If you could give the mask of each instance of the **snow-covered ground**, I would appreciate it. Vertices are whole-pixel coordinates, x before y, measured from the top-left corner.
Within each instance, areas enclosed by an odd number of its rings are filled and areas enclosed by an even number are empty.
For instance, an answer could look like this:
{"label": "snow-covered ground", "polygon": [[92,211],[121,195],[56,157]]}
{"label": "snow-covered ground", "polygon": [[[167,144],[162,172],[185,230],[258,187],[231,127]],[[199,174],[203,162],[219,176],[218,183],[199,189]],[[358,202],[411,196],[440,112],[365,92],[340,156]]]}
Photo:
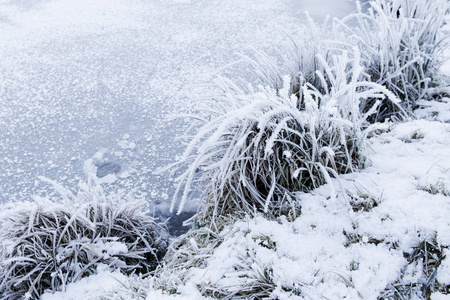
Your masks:
{"label": "snow-covered ground", "polygon": [[[186,281],[174,281],[172,288],[176,289],[187,299],[205,289],[230,292],[241,291],[243,287],[262,285],[266,280],[277,287],[271,295],[276,299],[376,299],[389,286],[404,276],[407,282],[417,283],[422,275],[422,262],[409,263],[403,253],[410,253],[425,240],[434,241],[447,249],[450,245],[450,204],[449,200],[450,192],[450,124],[421,120],[393,126],[390,131],[370,140],[370,167],[362,171],[343,176],[334,184],[339,191],[334,199],[330,187],[326,185],[307,194],[298,194],[302,208],[301,216],[292,223],[281,217],[278,222],[259,217],[240,221],[221,232],[222,241],[197,268],[174,272]],[[440,284],[450,285],[450,256],[440,266],[436,275]],[[272,277],[261,278],[268,271]],[[431,299],[440,299],[438,293]],[[295,297],[295,290],[299,291],[299,297]],[[151,293],[147,299],[154,299]],[[200,252],[198,259],[205,254]],[[450,109],[448,102],[445,110]]]}
{"label": "snow-covered ground", "polygon": [[[450,220],[448,216],[450,209],[450,119],[448,115],[450,100],[448,99],[419,113],[425,116],[435,115],[431,120],[417,120],[390,126],[380,135],[369,139],[369,167],[359,172],[345,175],[334,181],[337,196],[333,197],[330,187],[326,185],[307,194],[299,194],[303,213],[293,222],[288,222],[284,216],[277,221],[270,221],[262,217],[248,218],[225,228],[215,240],[216,247],[201,245],[192,253],[192,259],[198,267],[170,269],[153,282],[135,282],[147,295],[147,299],[203,299],[201,293],[208,289],[217,293],[239,291],[245,286],[276,286],[271,295],[277,299],[375,299],[384,292],[386,288],[399,282],[404,284],[425,283],[427,279],[422,276],[424,260],[419,259],[409,261],[408,257],[425,241],[438,244],[445,257],[434,275],[442,286],[450,285]],[[134,283],[119,273],[109,273],[103,270],[99,274],[70,285],[65,293],[45,294],[43,299],[84,299],[116,294],[126,299],[136,295],[132,288]],[[435,292],[430,299],[450,299],[450,296]],[[179,292],[172,296],[162,292],[161,288]],[[192,246],[196,243],[193,235],[189,240]],[[185,254],[182,250],[181,261]]]}
{"label": "snow-covered ground", "polygon": [[[195,99],[210,92],[210,81],[223,71],[231,76],[250,76],[241,65],[223,68],[239,59],[239,54],[250,54],[256,48],[271,53],[286,42],[280,27],[294,36],[301,36],[302,10],[307,9],[318,22],[328,13],[341,17],[354,10],[353,2],[344,0],[231,0],[225,1],[207,0],[97,0],[12,1],[0,0],[0,157],[0,202],[20,201],[50,190],[36,178],[43,175],[70,188],[87,175],[96,174],[108,189],[132,190],[166,211],[172,188],[171,178],[153,174],[155,169],[172,161],[181,149],[174,137],[184,131],[183,123],[167,120],[169,116],[195,104]],[[426,118],[432,115],[434,120],[421,120],[391,126],[387,131],[369,140],[370,149],[368,155],[371,165],[363,171],[343,176],[334,182],[337,198],[331,197],[329,186],[324,186],[309,194],[301,194],[302,215],[291,223],[281,218],[278,223],[259,217],[238,222],[221,233],[221,245],[202,257],[205,264],[185,271],[183,281],[176,282],[179,295],[170,296],[157,289],[161,282],[142,282],[148,299],[200,299],[200,287],[231,291],[242,286],[239,269],[247,275],[270,273],[276,288],[273,295],[286,300],[289,296],[287,292],[301,290],[304,296],[314,299],[325,297],[332,299],[375,299],[390,283],[394,283],[402,276],[414,282],[420,279],[422,263],[409,263],[404,256],[425,240],[440,243],[446,256],[435,275],[440,284],[450,285],[450,223],[449,219],[450,171],[450,103],[446,99],[425,109],[419,114]],[[126,299],[133,283],[123,275],[99,269],[99,274],[69,285],[65,293],[45,294],[43,299],[88,299],[117,293]],[[450,299],[436,292],[431,299]]]}

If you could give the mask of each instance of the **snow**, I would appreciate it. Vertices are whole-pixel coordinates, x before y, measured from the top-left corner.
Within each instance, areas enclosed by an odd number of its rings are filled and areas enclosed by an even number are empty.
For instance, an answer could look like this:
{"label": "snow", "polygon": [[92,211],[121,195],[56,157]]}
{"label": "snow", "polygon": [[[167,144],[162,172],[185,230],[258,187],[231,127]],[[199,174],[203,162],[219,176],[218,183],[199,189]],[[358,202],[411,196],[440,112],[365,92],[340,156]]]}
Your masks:
{"label": "snow", "polygon": [[65,300],[88,299],[98,299],[103,296],[106,296],[123,288],[123,284],[129,279],[119,272],[112,272],[100,265],[98,269],[98,273],[94,276],[83,278],[76,282],[69,284],[64,292],[50,293],[45,293],[41,298],[41,300]]}
{"label": "snow", "polygon": [[450,299],[450,295],[445,295],[440,293],[436,293],[431,296],[431,300],[448,300]]}
{"label": "snow", "polygon": [[[450,259],[445,259],[441,265],[440,265],[437,277],[438,281],[443,284],[450,285]],[[446,257],[450,257],[450,252],[447,248],[444,253],[444,254]]]}
{"label": "snow", "polygon": [[[180,154],[181,145],[172,138],[184,130],[184,124],[167,119],[170,115],[195,104],[196,97],[210,93],[211,87],[206,85],[220,72],[255,79],[241,66],[221,69],[239,59],[238,53],[248,54],[254,49],[274,52],[286,41],[279,32],[280,27],[294,35],[301,34],[299,12],[307,9],[316,20],[322,20],[325,11],[341,18],[355,8],[351,1],[324,0],[316,1],[303,0],[217,1],[196,0],[114,1],[63,0],[27,2],[2,0],[0,4],[0,128],[0,202],[9,203],[0,214],[7,214],[7,207],[14,207],[14,200],[29,200],[33,194],[50,192],[36,179],[39,174],[73,187],[86,175],[97,175],[100,183],[112,190],[134,190],[167,213],[172,191],[172,180],[164,175],[156,175],[152,172]],[[173,296],[149,286],[146,299],[202,299],[198,286],[209,286],[234,291],[270,268],[277,287],[272,294],[280,299],[301,298],[288,294],[282,287],[301,290],[305,297],[337,299],[374,299],[403,274],[412,282],[417,279],[415,266],[409,265],[403,253],[408,253],[423,240],[433,238],[444,247],[445,258],[437,271],[437,281],[442,284],[450,284],[450,201],[450,99],[433,102],[423,101],[417,115],[422,119],[393,125],[378,136],[370,138],[367,169],[332,180],[336,196],[331,198],[330,183],[308,194],[298,193],[303,213],[292,223],[283,218],[272,222],[260,216],[239,221],[221,232],[222,243],[204,258],[204,265],[184,270],[186,279]],[[114,293],[127,295],[123,288],[134,279],[99,266],[99,273],[69,285],[65,292],[45,293],[41,299],[93,299]],[[95,245],[97,250],[109,256],[128,250],[120,243],[108,242]],[[432,300],[450,299],[449,295],[436,292],[431,296]],[[354,208],[369,202],[373,205],[365,211]],[[440,71],[450,74],[450,63],[445,63]]]}
{"label": "snow", "polygon": [[[411,252],[421,241],[435,237],[439,244],[446,248],[450,246],[449,222],[450,203],[439,187],[449,188],[450,152],[450,124],[427,120],[416,120],[389,126],[389,130],[369,140],[370,148],[368,155],[370,166],[359,172],[340,176],[339,180],[333,180],[338,196],[332,199],[328,184],[308,193],[301,193],[297,195],[301,202],[302,213],[293,223],[282,217],[276,221],[270,221],[261,216],[244,219],[226,227],[220,234],[223,240],[213,252],[203,256],[204,262],[195,267],[182,270],[185,281],[176,287],[178,294],[168,295],[157,289],[149,289],[146,299],[202,299],[198,286],[208,286],[233,292],[258,280],[257,274],[264,274],[264,270],[270,270],[273,282],[279,287],[271,294],[282,299],[303,299],[285,292],[286,286],[292,289],[298,286],[304,297],[315,299],[323,298],[334,299],[375,299],[391,284],[403,277],[405,281],[415,282],[420,276],[418,266],[408,263],[403,253]],[[450,284],[450,253],[447,248],[444,252],[445,257],[437,272],[437,279],[440,284]],[[377,202],[374,207],[359,211],[351,204],[372,201]],[[434,293],[431,299],[448,299],[448,295]],[[438,183],[437,192],[430,191],[429,187]],[[94,276],[91,280],[104,280]],[[177,276],[177,271],[173,271],[173,276]]]}
{"label": "snow", "polygon": [[[302,208],[302,214],[292,223],[283,218],[278,221],[270,221],[260,216],[239,221],[222,232],[223,241],[205,261],[205,267],[192,268],[187,271],[185,287],[179,287],[180,299],[193,291],[188,286],[212,286],[232,291],[248,285],[255,268],[266,268],[273,272],[273,282],[283,287],[289,287],[296,283],[300,285],[304,296],[314,299],[322,298],[335,299],[349,298],[376,299],[388,286],[398,280],[408,264],[403,253],[409,253],[424,239],[436,236],[438,243],[446,248],[450,246],[449,232],[450,222],[448,215],[450,208],[448,197],[439,192],[431,193],[425,190],[427,186],[442,182],[444,186],[449,187],[450,153],[450,124],[433,121],[417,120],[391,126],[389,131],[370,139],[369,167],[359,172],[341,176],[333,185],[342,187],[334,200],[331,196],[329,186],[323,186],[310,193],[298,195]],[[353,197],[376,200],[377,205],[368,211],[355,211],[351,205]],[[449,259],[445,259],[438,271],[438,281],[443,284],[449,284]],[[288,293],[278,290],[277,295],[288,297]],[[276,246],[272,247],[266,243],[268,239]]]}

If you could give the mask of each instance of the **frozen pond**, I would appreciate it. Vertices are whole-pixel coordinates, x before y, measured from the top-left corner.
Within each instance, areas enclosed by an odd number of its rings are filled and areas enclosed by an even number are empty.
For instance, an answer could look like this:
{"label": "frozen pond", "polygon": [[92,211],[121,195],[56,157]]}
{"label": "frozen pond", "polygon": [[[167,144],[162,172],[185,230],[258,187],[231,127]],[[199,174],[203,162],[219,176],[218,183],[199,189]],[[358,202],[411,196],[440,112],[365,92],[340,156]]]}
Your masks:
{"label": "frozen pond", "polygon": [[[183,110],[209,89],[207,85],[219,72],[220,68],[238,59],[240,53],[249,54],[255,49],[273,52],[286,41],[280,33],[280,27],[296,36],[303,21],[300,11],[307,9],[313,17],[321,19],[325,13],[341,17],[355,9],[351,2],[343,0],[229,0],[225,1],[209,0],[33,0],[0,0],[0,202],[29,199],[32,195],[48,192],[48,186],[37,180],[37,176],[45,176],[73,189],[79,181],[86,178],[86,170],[95,170],[91,175],[97,176],[107,189],[134,191],[137,195],[155,203],[159,210],[166,212],[173,184],[168,176],[152,174],[155,169],[172,161],[182,148],[174,138],[183,132],[183,123],[168,120],[168,116]],[[240,75],[237,67],[227,72]]]}
{"label": "frozen pond", "polygon": [[[328,0],[291,0],[291,5],[294,11],[301,16],[304,11],[308,11],[311,17],[318,22],[324,21],[326,15],[338,18],[342,18],[346,16],[350,13],[356,10],[356,5],[355,1],[351,0],[334,0],[336,1]],[[367,7],[369,0],[362,0],[360,2],[363,9]]]}

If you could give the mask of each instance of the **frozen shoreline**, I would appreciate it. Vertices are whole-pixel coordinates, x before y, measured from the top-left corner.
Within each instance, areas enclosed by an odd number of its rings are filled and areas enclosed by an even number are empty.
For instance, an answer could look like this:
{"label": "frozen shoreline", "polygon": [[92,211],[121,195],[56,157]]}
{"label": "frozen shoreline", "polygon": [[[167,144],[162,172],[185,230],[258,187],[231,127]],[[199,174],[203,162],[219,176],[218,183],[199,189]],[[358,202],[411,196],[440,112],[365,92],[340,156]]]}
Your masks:
{"label": "frozen shoreline", "polygon": [[[158,204],[160,210],[165,211],[172,184],[167,176],[157,176],[152,173],[156,168],[168,164],[180,151],[179,143],[172,139],[184,131],[178,121],[167,121],[168,116],[179,111],[209,90],[208,85],[222,67],[239,59],[238,54],[252,53],[253,49],[274,52],[285,40],[278,30],[282,28],[294,35],[300,31],[299,5],[291,1],[264,0],[257,3],[246,1],[119,1],[58,0],[29,3],[24,1],[0,2],[0,98],[0,167],[0,203],[29,199],[32,195],[50,192],[46,185],[36,180],[37,176],[44,176],[68,186],[76,186],[80,179],[85,179],[83,165],[91,159],[94,165],[104,169],[99,171],[105,183],[111,182],[110,189],[136,190],[138,195]],[[350,3],[344,0],[336,13],[348,13]],[[239,70],[235,68],[235,75],[240,76]]]}
{"label": "frozen shoreline", "polygon": [[[52,192],[36,178],[42,174],[72,190],[87,176],[96,177],[106,191],[129,191],[153,204],[156,215],[167,214],[174,181],[167,175],[154,175],[157,168],[170,162],[180,153],[182,145],[173,139],[185,129],[181,121],[168,121],[167,116],[195,106],[195,99],[211,92],[209,84],[218,73],[223,72],[233,78],[251,76],[239,64],[227,69],[220,68],[237,60],[239,53],[249,54],[256,49],[273,53],[286,41],[279,31],[280,26],[295,37],[302,34],[298,24],[298,4],[292,1],[265,0],[257,2],[186,0],[139,2],[102,0],[97,2],[58,0],[34,4],[0,2],[0,35],[6,43],[0,45],[0,100],[0,186],[0,203],[26,200],[35,194]],[[410,284],[418,289],[432,281],[438,286],[431,299],[448,299],[450,276],[448,202],[450,182],[448,178],[449,162],[449,99],[419,103],[427,108],[417,112],[418,117],[427,119],[387,125],[368,140],[370,147],[367,168],[332,179],[334,190],[329,183],[308,193],[296,192],[302,213],[288,222],[285,216],[270,220],[259,215],[229,224],[209,240],[192,229],[181,243],[180,261],[174,253],[167,256],[176,266],[160,269],[158,275],[142,281],[107,270],[103,265],[98,266],[98,273],[69,285],[67,292],[45,293],[43,299],[61,299],[107,297],[127,299],[142,288],[146,299],[197,299],[236,293],[262,285],[262,292],[281,299],[320,298],[376,299],[380,294],[393,292],[388,288]],[[321,19],[321,5],[341,16],[353,8],[351,2],[308,1],[304,2],[314,18]],[[433,246],[438,263],[428,262],[427,245]],[[424,246],[424,258],[414,252]],[[176,231],[181,220],[174,220]],[[448,74],[448,64],[442,70]],[[435,270],[430,276],[428,268]]]}

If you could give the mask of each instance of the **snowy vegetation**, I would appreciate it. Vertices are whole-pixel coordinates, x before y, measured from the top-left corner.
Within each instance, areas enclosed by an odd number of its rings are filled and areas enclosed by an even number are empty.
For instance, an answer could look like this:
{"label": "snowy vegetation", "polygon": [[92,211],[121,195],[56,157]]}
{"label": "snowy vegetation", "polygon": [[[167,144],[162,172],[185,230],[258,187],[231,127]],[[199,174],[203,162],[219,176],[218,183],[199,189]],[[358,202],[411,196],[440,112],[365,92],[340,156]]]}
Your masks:
{"label": "snowy vegetation", "polygon": [[84,277],[95,274],[102,269],[118,270],[129,275],[137,273],[147,274],[156,268],[166,253],[168,238],[166,229],[149,216],[149,211],[145,209],[144,203],[120,195],[106,197],[100,186],[92,181],[82,186],[80,192],[75,195],[71,192],[53,183],[60,199],[38,199],[29,203],[16,203],[2,209],[1,231],[2,248],[0,254],[0,292],[3,299],[36,299],[46,290],[57,291],[65,288],[69,283],[77,281]]}
{"label": "snowy vegetation", "polygon": [[178,213],[182,210],[194,185],[199,184],[204,199],[203,218],[213,218],[205,223],[215,224],[215,217],[233,214],[251,214],[258,210],[272,217],[297,213],[293,193],[310,191],[338,176],[364,167],[366,137],[382,126],[379,122],[406,120],[413,116],[412,109],[417,107],[417,101],[426,98],[429,85],[437,85],[439,78],[436,73],[442,61],[441,55],[446,43],[440,31],[448,3],[444,1],[387,1],[373,1],[368,13],[360,12],[319,28],[310,20],[309,33],[301,43],[293,43],[293,49],[281,58],[283,63],[280,68],[266,55],[259,53],[255,59],[249,59],[262,83],[257,88],[223,79],[218,82],[224,93],[206,101],[205,108],[193,118],[194,133],[185,152],[174,166],[183,173],[177,178],[180,184],[172,204],[174,210],[179,191],[183,191]]}
{"label": "snowy vegetation", "polygon": [[[447,1],[381,1],[372,2],[368,14],[360,11],[341,20],[336,22],[334,33],[337,37],[338,33],[350,39],[350,44],[356,44],[363,56],[362,60],[365,69],[371,80],[386,87],[400,99],[405,110],[411,113],[416,107],[416,101],[428,97],[429,88],[438,85],[439,78],[435,75],[441,61],[442,50],[447,46],[439,30],[443,23],[444,17],[447,11]],[[378,108],[377,113],[371,118],[374,122],[383,120],[397,114],[397,109],[387,102]]]}
{"label": "snowy vegetation", "polygon": [[[195,294],[204,297],[232,299],[286,299],[290,298],[325,299],[436,299],[449,293],[449,270],[445,259],[450,240],[447,233],[449,224],[436,207],[448,207],[448,160],[421,160],[417,149],[420,144],[434,148],[436,152],[419,147],[430,157],[446,158],[450,154],[438,136],[448,137],[449,127],[439,122],[413,122],[420,101],[440,99],[434,92],[443,80],[437,71],[442,63],[442,54],[447,45],[441,29],[448,6],[448,1],[400,1],[373,1],[367,13],[360,12],[318,29],[311,21],[308,35],[303,42],[293,42],[293,50],[281,56],[281,67],[266,55],[259,53],[250,62],[261,80],[261,86],[254,88],[227,80],[219,81],[224,93],[210,100],[196,118],[194,124],[200,124],[175,168],[183,171],[178,179],[183,193],[178,211],[182,210],[193,186],[197,184],[203,192],[204,205],[194,220],[197,227],[174,243],[153,283],[153,288],[184,297]],[[406,161],[396,164],[399,155],[412,161],[404,174]],[[424,186],[417,184],[425,178],[436,183]],[[376,154],[367,155],[366,142]]]}
{"label": "snowy vegetation", "polygon": [[[367,13],[361,11],[318,28],[311,20],[308,35],[301,41],[293,41],[292,49],[284,52],[278,65],[269,56],[259,53],[249,61],[262,83],[256,87],[222,78],[217,81],[223,92],[208,100],[193,118],[185,152],[170,168],[177,176],[179,185],[171,207],[181,213],[194,192],[201,191],[203,203],[191,221],[193,228],[167,245],[165,229],[148,216],[139,203],[123,201],[121,196],[106,197],[98,185],[86,185],[78,195],[56,186],[61,198],[55,202],[45,199],[10,209],[2,208],[2,247],[0,269],[0,291],[6,299],[36,298],[47,290],[42,299],[62,299],[68,283],[104,276],[104,269],[120,271],[128,276],[119,275],[124,284],[100,295],[98,299],[263,299],[448,299],[450,292],[450,223],[449,219],[450,171],[450,119],[444,112],[450,108],[444,77],[439,71],[447,45],[442,28],[449,5],[448,0],[375,0]],[[81,288],[66,297],[86,297],[90,291]]]}

